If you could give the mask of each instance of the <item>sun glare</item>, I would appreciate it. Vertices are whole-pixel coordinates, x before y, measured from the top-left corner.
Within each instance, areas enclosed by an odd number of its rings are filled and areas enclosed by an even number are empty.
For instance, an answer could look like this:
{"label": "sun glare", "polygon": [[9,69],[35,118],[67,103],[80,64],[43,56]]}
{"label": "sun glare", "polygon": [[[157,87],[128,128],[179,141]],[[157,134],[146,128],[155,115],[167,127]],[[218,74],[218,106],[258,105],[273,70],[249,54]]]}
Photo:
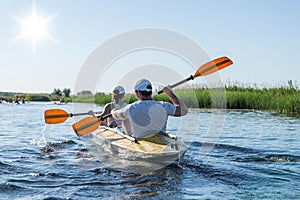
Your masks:
{"label": "sun glare", "polygon": [[38,16],[34,5],[32,11],[31,16],[24,18],[14,17],[16,20],[21,26],[22,30],[20,34],[16,39],[16,40],[23,39],[27,39],[31,40],[33,50],[36,51],[37,42],[45,39],[54,40],[56,39],[48,33],[48,23],[55,17],[53,16],[47,17],[45,18]]}
{"label": "sun glare", "polygon": [[22,20],[22,35],[25,37],[31,38],[33,40],[38,40],[42,38],[47,36],[47,27],[45,21],[35,17],[33,17],[28,19]]}

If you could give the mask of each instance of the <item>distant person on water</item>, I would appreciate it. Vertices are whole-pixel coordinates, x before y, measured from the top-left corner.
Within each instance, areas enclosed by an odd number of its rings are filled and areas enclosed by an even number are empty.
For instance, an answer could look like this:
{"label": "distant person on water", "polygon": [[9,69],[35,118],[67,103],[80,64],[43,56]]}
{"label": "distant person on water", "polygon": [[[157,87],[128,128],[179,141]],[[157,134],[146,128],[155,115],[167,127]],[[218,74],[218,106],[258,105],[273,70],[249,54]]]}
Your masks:
{"label": "distant person on water", "polygon": [[166,102],[159,102],[152,99],[152,85],[150,81],[145,79],[141,79],[136,83],[135,88],[135,94],[138,100],[138,101],[128,105],[121,109],[117,110],[112,110],[112,115],[115,119],[124,121],[124,125],[123,130],[126,134],[133,136],[136,138],[142,138],[157,133],[166,133],[166,128],[168,116],[173,116],[177,117],[187,115],[188,109],[185,103],[173,93],[172,89],[168,86],[163,88],[163,92],[169,97],[172,103]]}
{"label": "distant person on water", "polygon": [[[124,87],[123,87],[119,85],[119,86],[114,87],[113,91],[112,92],[112,102],[108,103],[104,106],[104,110],[101,114],[96,116],[97,117],[101,117],[111,113],[112,110],[115,109],[120,109],[126,106],[128,104],[125,102],[123,102],[125,94],[125,90]],[[100,123],[103,126],[108,126],[112,128],[119,127],[123,126],[122,125],[122,121],[120,120],[115,120],[114,118],[110,117]]]}

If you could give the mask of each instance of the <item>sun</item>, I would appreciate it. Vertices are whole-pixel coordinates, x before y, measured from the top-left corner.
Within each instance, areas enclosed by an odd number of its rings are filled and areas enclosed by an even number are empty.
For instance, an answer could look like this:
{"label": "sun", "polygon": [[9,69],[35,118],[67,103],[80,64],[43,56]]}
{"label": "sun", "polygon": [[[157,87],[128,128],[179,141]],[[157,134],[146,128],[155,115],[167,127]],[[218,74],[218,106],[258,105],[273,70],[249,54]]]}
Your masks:
{"label": "sun", "polygon": [[54,15],[49,17],[41,17],[37,14],[35,6],[33,6],[31,16],[29,16],[25,18],[14,17],[14,18],[21,26],[21,33],[17,36],[16,40],[24,39],[28,39],[31,40],[32,46],[34,51],[36,51],[36,47],[38,42],[42,40],[48,39],[49,40],[55,40],[55,38],[50,34],[49,33],[48,26],[50,21],[55,17]]}

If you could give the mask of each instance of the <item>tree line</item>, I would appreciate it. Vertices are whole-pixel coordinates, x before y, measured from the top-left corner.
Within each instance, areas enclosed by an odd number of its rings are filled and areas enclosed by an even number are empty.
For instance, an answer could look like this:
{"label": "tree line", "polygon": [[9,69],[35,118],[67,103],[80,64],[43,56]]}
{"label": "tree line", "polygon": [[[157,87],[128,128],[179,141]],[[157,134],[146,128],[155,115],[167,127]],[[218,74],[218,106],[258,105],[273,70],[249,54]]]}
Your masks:
{"label": "tree line", "polygon": [[60,97],[70,97],[71,91],[71,89],[69,88],[65,88],[62,90],[58,88],[54,88],[53,92],[50,94],[52,95]]}

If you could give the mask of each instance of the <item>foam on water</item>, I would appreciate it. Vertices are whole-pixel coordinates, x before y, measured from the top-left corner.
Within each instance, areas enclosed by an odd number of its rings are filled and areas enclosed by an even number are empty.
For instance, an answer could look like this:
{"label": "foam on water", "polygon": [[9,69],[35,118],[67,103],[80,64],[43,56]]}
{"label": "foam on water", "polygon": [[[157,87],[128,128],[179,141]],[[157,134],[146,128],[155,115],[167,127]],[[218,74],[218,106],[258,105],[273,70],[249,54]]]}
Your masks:
{"label": "foam on water", "polygon": [[50,126],[46,124],[45,125],[42,132],[41,138],[38,140],[34,139],[29,143],[32,145],[46,145],[50,143],[50,142],[51,126]]}

